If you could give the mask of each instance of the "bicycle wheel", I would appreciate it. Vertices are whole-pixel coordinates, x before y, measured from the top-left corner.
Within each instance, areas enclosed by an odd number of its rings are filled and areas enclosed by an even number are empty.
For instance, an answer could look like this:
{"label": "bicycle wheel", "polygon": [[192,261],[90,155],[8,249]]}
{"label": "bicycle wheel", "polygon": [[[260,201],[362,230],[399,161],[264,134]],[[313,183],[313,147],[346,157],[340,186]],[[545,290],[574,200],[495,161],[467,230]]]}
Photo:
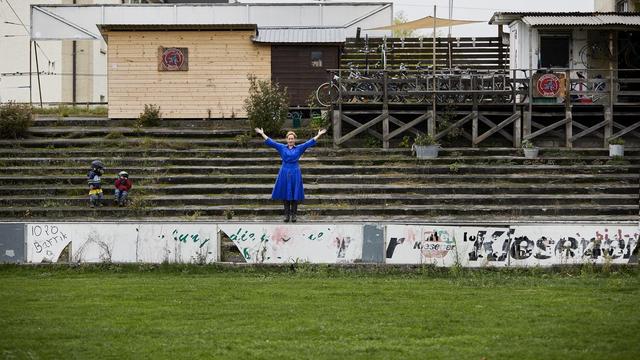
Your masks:
{"label": "bicycle wheel", "polygon": [[338,87],[335,85],[328,82],[320,85],[316,91],[316,97],[319,104],[323,106],[329,106],[332,104],[337,102],[339,95]]}

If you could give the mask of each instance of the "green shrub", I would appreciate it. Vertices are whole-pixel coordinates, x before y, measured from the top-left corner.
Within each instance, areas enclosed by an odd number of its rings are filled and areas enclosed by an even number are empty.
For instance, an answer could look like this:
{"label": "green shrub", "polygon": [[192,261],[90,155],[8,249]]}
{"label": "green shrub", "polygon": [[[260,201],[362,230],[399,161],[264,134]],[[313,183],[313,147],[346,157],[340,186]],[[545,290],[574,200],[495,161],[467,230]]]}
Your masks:
{"label": "green shrub", "polygon": [[423,133],[415,137],[414,144],[414,145],[423,146],[439,145],[439,144],[435,138],[431,135],[427,133]]}
{"label": "green shrub", "polygon": [[30,107],[26,105],[22,105],[11,102],[0,106],[0,138],[7,139],[15,139],[25,137],[29,128],[32,123],[32,115]]}
{"label": "green shrub", "polygon": [[252,137],[248,134],[238,134],[240,135],[236,135],[234,139],[236,143],[239,147],[247,147],[251,138]]}
{"label": "green shrub", "polygon": [[268,80],[260,80],[251,74],[248,78],[250,82],[249,95],[245,100],[244,107],[247,113],[247,117],[250,123],[251,128],[262,128],[267,135],[274,136],[280,133],[289,109],[288,96],[286,88],[281,88],[277,83],[273,84]]}
{"label": "green shrub", "polygon": [[329,129],[330,123],[328,117],[328,113],[323,114],[321,113],[314,112],[311,114],[311,118],[309,123],[309,127],[315,131],[317,133],[318,130],[323,129]]}
{"label": "green shrub", "polygon": [[610,138],[608,142],[611,145],[624,145],[625,142],[623,138],[619,137],[615,137],[617,138]]}
{"label": "green shrub", "polygon": [[141,127],[151,127],[160,125],[161,117],[160,107],[156,105],[152,104],[144,104],[144,112],[140,113],[139,117],[137,121],[137,125]]}

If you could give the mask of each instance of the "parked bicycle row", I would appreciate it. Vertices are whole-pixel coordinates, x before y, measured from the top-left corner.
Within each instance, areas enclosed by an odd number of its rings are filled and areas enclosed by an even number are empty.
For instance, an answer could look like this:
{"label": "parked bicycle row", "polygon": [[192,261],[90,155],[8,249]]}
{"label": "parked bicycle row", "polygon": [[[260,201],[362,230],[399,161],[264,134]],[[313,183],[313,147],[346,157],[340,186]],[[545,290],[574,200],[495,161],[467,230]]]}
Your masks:
{"label": "parked bicycle row", "polygon": [[[484,71],[469,69],[452,69],[433,71],[431,66],[424,67],[419,63],[410,69],[402,63],[398,69],[388,70],[380,70],[373,67],[363,71],[350,62],[348,70],[337,70],[332,73],[332,80],[319,86],[316,92],[316,98],[321,105],[328,106],[336,104],[340,98],[343,103],[383,103],[385,95],[388,103],[430,103],[435,101],[440,104],[452,103],[457,104],[473,103],[484,104],[502,104],[525,103],[532,98],[544,98],[550,103],[554,102],[563,103],[567,93],[566,73],[555,70],[510,70]],[[600,74],[588,78],[585,72],[574,71],[569,80],[569,91],[572,102],[595,103],[608,100],[609,88],[608,80]]]}

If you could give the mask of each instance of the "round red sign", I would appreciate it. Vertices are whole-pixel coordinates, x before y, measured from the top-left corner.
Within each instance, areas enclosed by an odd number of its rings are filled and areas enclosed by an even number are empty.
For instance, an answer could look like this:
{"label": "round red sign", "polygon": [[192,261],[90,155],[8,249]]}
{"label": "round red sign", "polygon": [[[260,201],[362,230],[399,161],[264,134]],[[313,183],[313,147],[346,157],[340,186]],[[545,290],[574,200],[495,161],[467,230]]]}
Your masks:
{"label": "round red sign", "polygon": [[544,74],[538,79],[537,84],[537,89],[541,96],[548,97],[556,97],[560,90],[560,81],[558,77],[554,74]]}
{"label": "round red sign", "polygon": [[164,67],[168,70],[179,70],[184,63],[184,54],[180,49],[176,48],[169,48],[165,49],[162,55],[162,62]]}

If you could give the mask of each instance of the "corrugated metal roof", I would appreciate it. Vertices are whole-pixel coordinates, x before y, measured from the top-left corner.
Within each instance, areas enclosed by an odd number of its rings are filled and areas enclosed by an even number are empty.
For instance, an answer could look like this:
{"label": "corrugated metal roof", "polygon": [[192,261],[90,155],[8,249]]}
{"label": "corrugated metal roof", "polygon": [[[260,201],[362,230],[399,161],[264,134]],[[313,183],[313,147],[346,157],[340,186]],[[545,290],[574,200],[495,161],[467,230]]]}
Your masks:
{"label": "corrugated metal roof", "polygon": [[496,12],[488,23],[493,24],[508,24],[517,20],[521,20],[531,26],[570,26],[593,27],[621,26],[634,27],[640,26],[640,13],[618,12],[519,12]]}
{"label": "corrugated metal roof", "polygon": [[195,31],[206,30],[226,30],[230,29],[237,30],[255,30],[258,26],[255,24],[99,24],[96,25],[101,32],[108,31],[180,31],[191,30]]}
{"label": "corrugated metal roof", "polygon": [[340,27],[330,27],[326,28],[320,27],[260,27],[258,30],[258,35],[253,38],[254,42],[267,43],[341,43],[345,41],[346,37],[346,32],[344,28]]}
{"label": "corrugated metal roof", "polygon": [[613,26],[640,26],[640,15],[632,16],[623,16],[614,14],[612,15],[579,15],[559,16],[555,15],[539,16],[525,16],[521,18],[523,22],[531,26],[577,26],[590,27]]}

